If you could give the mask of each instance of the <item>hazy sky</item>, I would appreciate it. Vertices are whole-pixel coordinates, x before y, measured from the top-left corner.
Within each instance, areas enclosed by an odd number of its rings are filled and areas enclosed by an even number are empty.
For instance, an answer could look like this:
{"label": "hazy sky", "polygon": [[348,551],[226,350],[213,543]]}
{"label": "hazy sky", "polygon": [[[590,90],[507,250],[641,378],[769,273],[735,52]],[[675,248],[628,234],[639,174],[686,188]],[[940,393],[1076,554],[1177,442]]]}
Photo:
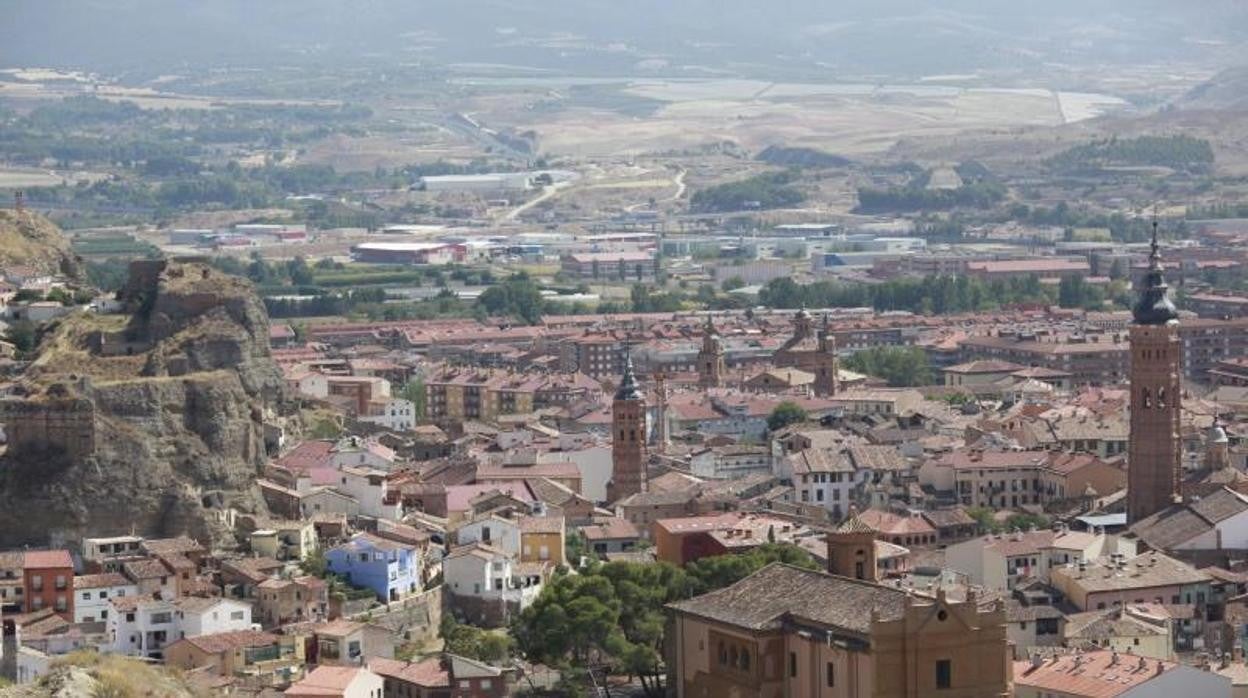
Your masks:
{"label": "hazy sky", "polygon": [[1194,60],[1234,64],[1248,37],[1248,1],[1230,0],[792,0],[324,0],[8,0],[0,30],[0,64],[49,65],[116,71],[165,72],[188,66],[429,62],[492,62],[527,65],[564,71],[621,72],[643,59],[712,66],[824,64],[860,73],[908,73],[1038,65],[1048,62],[1097,63]]}

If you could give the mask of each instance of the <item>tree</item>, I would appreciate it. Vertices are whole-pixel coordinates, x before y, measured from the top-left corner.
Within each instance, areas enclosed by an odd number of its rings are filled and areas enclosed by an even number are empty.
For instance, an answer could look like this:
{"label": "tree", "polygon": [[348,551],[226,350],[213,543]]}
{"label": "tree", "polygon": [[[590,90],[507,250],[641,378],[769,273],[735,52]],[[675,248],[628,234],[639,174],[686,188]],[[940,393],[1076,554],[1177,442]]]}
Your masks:
{"label": "tree", "polygon": [[287,262],[286,267],[291,283],[297,286],[309,286],[314,284],[315,280],[312,269],[308,265],[305,258],[301,256],[298,256]]}
{"label": "tree", "polygon": [[[682,569],[665,562],[646,564],[626,562],[593,563],[578,574],[557,573],[536,601],[519,615],[511,629],[519,650],[530,660],[560,667],[566,675],[574,677],[588,666],[605,664],[616,672],[638,677],[648,696],[663,696],[666,617],[665,605],[731,584],[776,561],[812,569],[819,568],[809,554],[793,545],[767,544],[742,555],[725,555],[700,559]],[[585,680],[569,680],[569,695],[582,695]]]}
{"label": "tree", "polygon": [[807,420],[807,413],[802,407],[791,401],[785,401],[777,405],[770,414],[767,421],[768,427],[771,431],[778,431],[792,424],[801,422]]}
{"label": "tree", "polygon": [[738,275],[735,275],[724,280],[721,285],[723,291],[728,292],[745,287],[746,283],[742,277]]}
{"label": "tree", "polygon": [[779,562],[809,569],[819,569],[818,563],[804,550],[791,544],[777,544],[769,542],[745,554],[704,557],[688,564],[685,569],[689,577],[692,595],[698,595],[731,585],[751,575],[772,563]]}
{"label": "tree", "polygon": [[476,305],[492,315],[508,315],[531,325],[539,324],[541,320],[543,300],[539,286],[524,271],[511,276],[503,282],[486,289],[478,299]]}
{"label": "tree", "polygon": [[925,352],[917,347],[873,347],[853,353],[844,360],[845,367],[853,371],[882,378],[892,387],[909,387],[931,384],[931,371]]}
{"label": "tree", "polygon": [[35,325],[28,320],[21,320],[10,324],[5,335],[6,341],[13,345],[18,356],[23,357],[29,356],[37,346],[38,334]]}
{"label": "tree", "polygon": [[400,389],[400,396],[404,399],[408,400],[413,403],[415,415],[418,420],[424,420],[427,410],[427,393],[424,379],[422,375],[415,375]]}
{"label": "tree", "polygon": [[505,634],[487,631],[473,626],[458,623],[450,614],[443,616],[439,631],[444,643],[444,651],[460,656],[493,664],[502,662],[510,658],[514,647],[514,641]]}

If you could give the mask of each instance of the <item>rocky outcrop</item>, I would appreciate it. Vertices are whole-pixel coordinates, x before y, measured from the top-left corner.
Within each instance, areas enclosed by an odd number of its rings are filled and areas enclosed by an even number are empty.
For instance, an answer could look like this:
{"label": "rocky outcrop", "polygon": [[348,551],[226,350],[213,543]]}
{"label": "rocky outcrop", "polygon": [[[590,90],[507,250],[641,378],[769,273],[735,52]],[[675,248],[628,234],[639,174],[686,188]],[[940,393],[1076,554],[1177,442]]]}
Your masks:
{"label": "rocky outcrop", "polygon": [[[9,437],[9,449],[0,462],[0,546],[77,539],[83,535],[140,534],[165,536],[186,533],[201,539],[215,537],[218,516],[227,506],[248,512],[264,508],[253,483],[266,461],[265,422],[281,421],[291,405],[279,370],[269,355],[267,315],[249,284],[201,263],[136,261],[124,296],[132,313],[122,329],[93,327],[108,318],[83,315],[61,323],[40,346],[40,356],[23,377],[24,396],[0,400],[0,418]],[[108,353],[101,349],[121,342],[128,351]]]}
{"label": "rocky outcrop", "polygon": [[0,688],[0,698],[95,698],[101,696],[160,696],[164,698],[195,698],[203,694],[181,675],[158,665],[143,662],[138,659],[116,655],[100,655],[85,650],[58,659],[49,671],[32,683]]}
{"label": "rocky outcrop", "polygon": [[85,280],[81,261],[72,251],[68,242],[55,225],[40,215],[27,211],[20,212],[8,209],[0,209],[0,268],[24,266],[45,274],[62,275],[77,281]]}

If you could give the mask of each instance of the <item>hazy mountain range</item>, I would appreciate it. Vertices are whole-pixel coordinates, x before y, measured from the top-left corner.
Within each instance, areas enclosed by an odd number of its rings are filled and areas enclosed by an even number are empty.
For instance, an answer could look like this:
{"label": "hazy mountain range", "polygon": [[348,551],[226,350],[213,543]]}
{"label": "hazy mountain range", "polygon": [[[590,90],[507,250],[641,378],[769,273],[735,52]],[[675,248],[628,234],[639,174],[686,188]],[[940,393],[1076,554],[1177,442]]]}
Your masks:
{"label": "hazy mountain range", "polygon": [[1064,64],[1096,65],[1138,62],[1195,61],[1232,66],[1248,45],[1248,4],[1240,0],[1205,0],[1183,3],[1172,0],[637,0],[113,0],[9,0],[0,27],[0,63],[159,73],[189,67],[354,64],[421,61],[435,63],[499,63],[583,73],[622,73],[648,60],[650,65],[694,65],[747,71],[751,66],[819,66],[858,74],[911,75]]}

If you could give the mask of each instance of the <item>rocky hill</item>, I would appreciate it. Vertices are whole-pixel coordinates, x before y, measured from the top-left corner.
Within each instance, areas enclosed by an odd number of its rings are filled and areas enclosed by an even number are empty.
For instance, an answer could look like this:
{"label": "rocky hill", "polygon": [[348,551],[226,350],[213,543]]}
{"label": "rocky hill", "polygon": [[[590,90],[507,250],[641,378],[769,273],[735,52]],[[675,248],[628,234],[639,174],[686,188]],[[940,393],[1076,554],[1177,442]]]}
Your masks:
{"label": "rocky hill", "polygon": [[82,279],[82,262],[71,251],[69,243],[55,225],[42,216],[28,211],[20,213],[11,209],[0,209],[0,268],[19,265],[31,267],[39,271],[54,274],[61,274],[76,279]]}
{"label": "rocky hill", "polygon": [[208,695],[206,691],[201,691],[178,675],[159,666],[142,662],[136,659],[113,655],[102,655],[85,651],[69,655],[47,674],[30,684],[0,689],[0,698],[94,698],[98,696],[114,696],[118,698],[139,698],[145,696],[160,696],[170,698],[195,698]]}
{"label": "rocky hill", "polygon": [[1248,67],[1238,67],[1225,70],[1193,88],[1176,101],[1176,106],[1185,109],[1232,110],[1248,110]]}
{"label": "rocky hill", "polygon": [[204,540],[221,533],[217,520],[227,506],[250,512],[264,507],[253,482],[267,459],[265,433],[283,422],[290,404],[280,372],[270,356],[267,314],[248,282],[222,273],[200,261],[159,261],[132,262],[129,283],[121,294],[129,314],[108,316],[83,313],[63,318],[42,337],[38,357],[21,377],[20,395],[0,401],[0,418],[8,438],[8,450],[0,460],[0,546],[77,539],[84,535],[107,535],[134,532],[148,536],[188,533]]}

